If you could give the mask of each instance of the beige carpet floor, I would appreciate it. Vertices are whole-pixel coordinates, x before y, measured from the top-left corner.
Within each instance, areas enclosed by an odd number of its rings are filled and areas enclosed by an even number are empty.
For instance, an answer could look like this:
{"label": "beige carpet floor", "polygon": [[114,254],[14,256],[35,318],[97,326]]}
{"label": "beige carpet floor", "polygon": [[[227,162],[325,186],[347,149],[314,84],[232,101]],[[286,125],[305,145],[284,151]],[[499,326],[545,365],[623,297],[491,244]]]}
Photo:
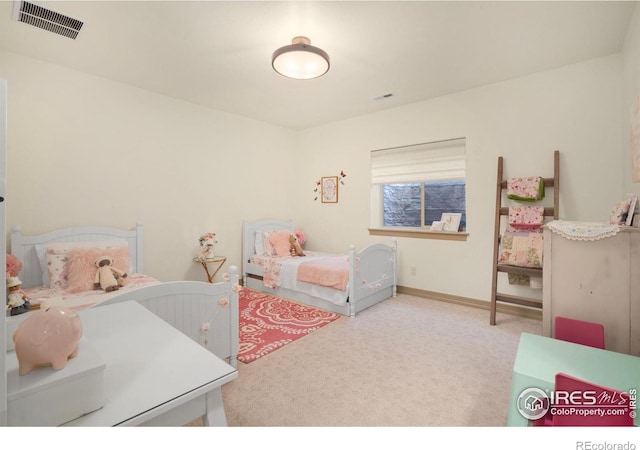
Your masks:
{"label": "beige carpet floor", "polygon": [[343,317],[313,333],[249,364],[238,363],[239,377],[222,388],[228,424],[235,427],[298,426],[330,426],[335,427],[376,426],[506,426],[511,373],[521,332],[541,334],[541,321],[499,314],[497,326],[489,326],[489,311],[406,295],[398,295],[360,313],[354,318]]}

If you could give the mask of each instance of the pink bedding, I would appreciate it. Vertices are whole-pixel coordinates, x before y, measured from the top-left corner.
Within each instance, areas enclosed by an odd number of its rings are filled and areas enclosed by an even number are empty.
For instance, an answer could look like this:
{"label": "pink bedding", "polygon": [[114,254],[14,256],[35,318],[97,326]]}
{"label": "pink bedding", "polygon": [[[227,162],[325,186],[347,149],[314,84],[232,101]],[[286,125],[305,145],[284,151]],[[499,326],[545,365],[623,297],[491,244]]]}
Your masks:
{"label": "pink bedding", "polygon": [[141,274],[133,274],[125,279],[125,284],[119,290],[107,293],[102,290],[93,290],[76,293],[70,293],[66,290],[62,288],[51,288],[47,286],[42,286],[25,289],[25,293],[29,298],[31,304],[40,304],[41,306],[63,306],[76,311],[88,308],[104,301],[119,294],[139,288],[143,286],[159,283],[159,281],[149,276]]}
{"label": "pink bedding", "polygon": [[297,276],[297,280],[341,290],[346,289],[349,278],[348,264],[347,257],[343,255],[333,256],[324,258],[311,260],[300,264],[298,268]]}
{"label": "pink bedding", "polygon": [[250,260],[251,263],[258,264],[263,266],[263,285],[276,290],[280,284],[282,265],[286,259],[290,259],[290,256],[282,257],[275,256],[253,255]]}
{"label": "pink bedding", "polygon": [[347,287],[349,279],[348,260],[346,255],[330,255],[324,256],[320,253],[309,251],[305,251],[306,257],[252,255],[249,262],[263,266],[263,285],[275,289],[282,286],[282,282],[285,278],[286,269],[294,269],[296,273],[287,279],[293,278],[300,281],[320,286],[332,288],[344,291]]}

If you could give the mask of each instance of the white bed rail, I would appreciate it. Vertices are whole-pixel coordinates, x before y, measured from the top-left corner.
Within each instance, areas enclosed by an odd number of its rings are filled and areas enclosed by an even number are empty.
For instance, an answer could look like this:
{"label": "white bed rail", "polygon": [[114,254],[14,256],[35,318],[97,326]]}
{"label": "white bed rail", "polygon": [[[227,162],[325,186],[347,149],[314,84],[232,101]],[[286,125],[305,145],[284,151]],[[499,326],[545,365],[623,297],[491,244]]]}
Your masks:
{"label": "white bed rail", "polygon": [[[350,289],[349,293],[350,303],[350,315],[355,316],[356,312],[361,311],[372,304],[376,303],[382,299],[390,297],[396,297],[397,240],[393,238],[391,246],[384,244],[371,244],[356,254],[355,246],[351,245],[349,252]],[[361,261],[366,261],[366,264],[361,264]]]}
{"label": "white bed rail", "polygon": [[181,281],[167,282],[138,289],[106,301],[95,307],[131,300],[137,301],[159,317],[222,359],[228,359],[233,368],[237,366],[236,358],[239,346],[239,299],[238,288],[239,277],[237,266],[231,266],[227,275],[229,279],[215,284],[196,281]]}

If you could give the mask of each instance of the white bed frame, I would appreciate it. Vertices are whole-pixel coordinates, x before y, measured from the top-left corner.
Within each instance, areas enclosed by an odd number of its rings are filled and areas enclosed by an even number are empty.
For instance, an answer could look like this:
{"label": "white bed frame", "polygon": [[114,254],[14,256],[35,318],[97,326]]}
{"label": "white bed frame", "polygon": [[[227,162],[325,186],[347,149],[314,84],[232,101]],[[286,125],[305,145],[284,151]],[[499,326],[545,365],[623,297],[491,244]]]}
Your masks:
{"label": "white bed frame", "polygon": [[[239,346],[239,311],[238,292],[233,288],[240,282],[237,267],[233,266],[228,270],[230,280],[211,284],[197,281],[180,281],[164,282],[141,287],[133,290],[123,290],[107,300],[96,305],[96,307],[131,300],[135,300],[192,339],[204,346],[217,356],[228,361],[233,367],[237,367],[237,357]],[[100,227],[78,227],[59,230],[37,235],[23,236],[19,227],[12,228],[11,241],[11,251],[23,264],[19,277],[23,283],[23,288],[39,286],[43,284],[43,275],[36,252],[36,245],[58,242],[68,242],[114,240],[124,240],[128,242],[131,263],[136,273],[143,273],[143,253],[142,226],[139,222],[133,230],[123,230]],[[7,347],[12,347],[11,335],[18,325],[29,313],[7,318]],[[228,299],[228,305],[220,304],[220,299]]]}
{"label": "white bed frame", "polygon": [[[264,231],[277,230],[286,230],[294,232],[294,221],[267,220],[251,223],[244,219],[243,224],[242,275],[244,286],[252,289],[261,291],[348,316],[354,316],[359,312],[384,300],[396,296],[397,241],[394,239],[391,246],[382,244],[371,244],[359,252],[355,252],[355,246],[351,245],[348,252],[349,268],[348,301],[345,305],[337,305],[327,300],[304,293],[282,288],[272,289],[263,285],[263,266],[249,262],[251,257],[255,254],[255,233]],[[365,284],[356,280],[367,280]]]}

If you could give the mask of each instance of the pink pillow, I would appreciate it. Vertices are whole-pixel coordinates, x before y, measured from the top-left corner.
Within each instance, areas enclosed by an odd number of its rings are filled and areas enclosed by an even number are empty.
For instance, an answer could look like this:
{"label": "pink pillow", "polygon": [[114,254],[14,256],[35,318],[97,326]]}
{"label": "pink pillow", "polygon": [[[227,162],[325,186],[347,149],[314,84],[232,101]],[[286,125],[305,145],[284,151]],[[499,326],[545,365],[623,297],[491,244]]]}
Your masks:
{"label": "pink pillow", "polygon": [[98,248],[84,249],[75,249],[68,252],[68,281],[67,292],[72,293],[76,293],[88,291],[93,289],[97,268],[94,261],[101,256],[110,256],[113,260],[112,267],[128,274],[130,265],[128,247],[120,247],[122,248],[102,249]]}
{"label": "pink pillow", "polygon": [[290,256],[290,246],[289,237],[291,233],[288,231],[277,231],[279,232],[272,233],[269,238],[269,242],[276,256]]}
{"label": "pink pillow", "polygon": [[[42,266],[43,274],[46,270],[50,288],[61,288],[66,289],[68,285],[69,268],[68,265],[68,254],[71,250],[84,249],[99,249],[128,248],[128,243],[123,240],[116,240],[112,241],[107,240],[103,241],[88,241],[51,243],[46,246],[45,254],[40,263],[46,265]],[[43,278],[43,284],[47,283]]]}

